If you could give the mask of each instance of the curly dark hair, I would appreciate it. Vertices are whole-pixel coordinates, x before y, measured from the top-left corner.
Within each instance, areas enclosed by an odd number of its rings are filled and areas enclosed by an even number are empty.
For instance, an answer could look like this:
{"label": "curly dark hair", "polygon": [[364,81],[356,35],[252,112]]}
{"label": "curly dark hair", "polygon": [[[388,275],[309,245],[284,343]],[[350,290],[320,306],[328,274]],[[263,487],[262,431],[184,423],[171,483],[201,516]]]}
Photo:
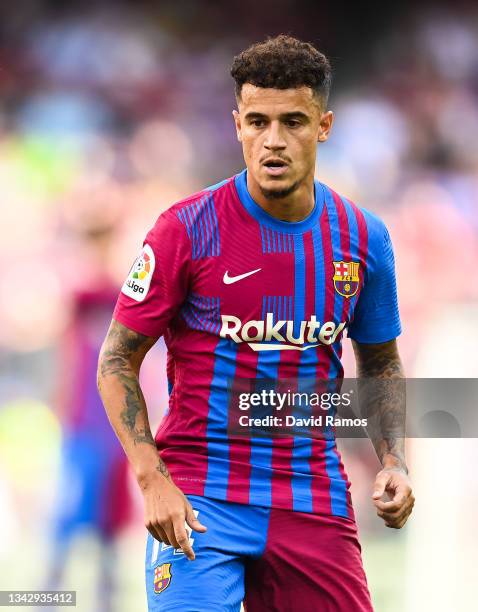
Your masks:
{"label": "curly dark hair", "polygon": [[282,34],[273,38],[269,38],[262,42],[253,44],[234,58],[231,68],[231,75],[235,81],[235,94],[240,100],[242,86],[247,82],[259,87],[285,89],[306,86],[311,88],[326,105],[331,84],[331,66],[326,56],[319,51],[311,44],[287,35]]}

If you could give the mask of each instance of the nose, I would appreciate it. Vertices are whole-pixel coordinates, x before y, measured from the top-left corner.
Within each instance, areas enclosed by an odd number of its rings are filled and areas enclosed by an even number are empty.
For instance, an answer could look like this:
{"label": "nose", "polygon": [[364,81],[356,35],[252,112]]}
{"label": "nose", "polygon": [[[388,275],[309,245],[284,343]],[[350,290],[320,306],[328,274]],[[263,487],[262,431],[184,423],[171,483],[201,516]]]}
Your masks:
{"label": "nose", "polygon": [[286,148],[286,143],[283,136],[281,126],[279,121],[272,121],[270,124],[266,134],[266,138],[264,142],[264,147],[269,150],[280,150]]}

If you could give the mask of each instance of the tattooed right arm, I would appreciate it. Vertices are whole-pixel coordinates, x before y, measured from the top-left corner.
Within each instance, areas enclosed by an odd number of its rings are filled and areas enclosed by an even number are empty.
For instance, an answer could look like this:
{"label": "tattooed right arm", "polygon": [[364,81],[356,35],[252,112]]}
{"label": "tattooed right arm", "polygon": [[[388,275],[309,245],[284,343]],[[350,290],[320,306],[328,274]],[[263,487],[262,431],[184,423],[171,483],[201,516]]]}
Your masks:
{"label": "tattooed right arm", "polygon": [[156,447],[150,428],[146,406],[139,382],[139,372],[143,359],[157,339],[136,332],[113,320],[101,350],[98,367],[98,388],[110,421],[125,451],[132,466],[144,497],[144,510],[145,526],[154,538],[183,551],[188,559],[194,559],[195,555],[185,527],[186,522],[191,529],[204,533],[207,529],[198,520],[189,501],[183,493],[174,483],[165,464],[162,460]]}
{"label": "tattooed right arm", "polygon": [[111,324],[101,350],[98,367],[98,388],[109,419],[129,459],[141,486],[143,475],[154,469],[170,479],[169,471],[159,455],[151,432],[145,400],[139,382],[139,370],[146,354],[157,340],[136,332],[113,320]]}

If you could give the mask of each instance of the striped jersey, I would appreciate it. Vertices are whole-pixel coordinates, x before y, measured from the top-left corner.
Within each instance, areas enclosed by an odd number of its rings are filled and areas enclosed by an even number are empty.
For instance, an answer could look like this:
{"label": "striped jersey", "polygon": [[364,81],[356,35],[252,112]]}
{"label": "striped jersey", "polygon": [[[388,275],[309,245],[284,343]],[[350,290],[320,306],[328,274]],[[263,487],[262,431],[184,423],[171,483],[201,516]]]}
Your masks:
{"label": "striped jersey", "polygon": [[344,375],[341,361],[343,333],[361,343],[380,343],[394,339],[400,332],[393,254],[389,233],[380,218],[340,196],[320,181],[314,181],[315,203],[312,212],[300,222],[286,222],[271,216],[253,200],[247,189],[247,172],[243,172],[171,206],[159,218],[146,237],[142,249],[123,286],[113,315],[116,320],[134,331],[153,337],[164,336],[168,351],[169,408],[156,433],[157,446],[177,485],[185,492],[233,502],[330,515],[353,516],[348,481],[334,438],[249,436],[233,435],[229,427],[231,380],[273,380],[339,379]]}

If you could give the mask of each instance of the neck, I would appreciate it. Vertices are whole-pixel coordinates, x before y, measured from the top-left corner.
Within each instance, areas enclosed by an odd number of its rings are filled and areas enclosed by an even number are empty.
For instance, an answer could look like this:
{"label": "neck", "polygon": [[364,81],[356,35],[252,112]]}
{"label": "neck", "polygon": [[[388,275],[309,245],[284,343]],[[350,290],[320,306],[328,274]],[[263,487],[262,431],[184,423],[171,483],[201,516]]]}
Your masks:
{"label": "neck", "polygon": [[283,198],[269,198],[265,197],[258,184],[249,172],[247,174],[247,187],[250,194],[254,201],[271,216],[280,220],[290,222],[298,222],[303,220],[312,212],[315,203],[314,190],[314,178],[313,174],[304,180],[295,191]]}

